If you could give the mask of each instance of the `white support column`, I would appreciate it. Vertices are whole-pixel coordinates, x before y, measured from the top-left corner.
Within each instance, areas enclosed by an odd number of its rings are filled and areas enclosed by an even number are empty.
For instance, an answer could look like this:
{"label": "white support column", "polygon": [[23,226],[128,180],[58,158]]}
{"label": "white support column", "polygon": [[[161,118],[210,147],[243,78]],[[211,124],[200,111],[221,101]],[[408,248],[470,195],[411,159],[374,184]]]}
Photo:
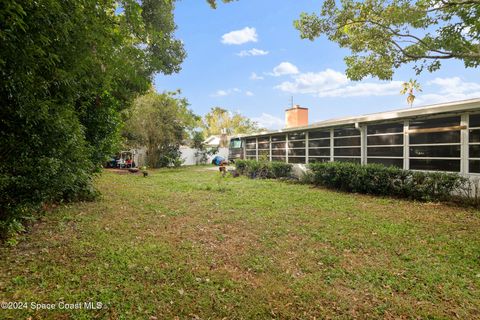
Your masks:
{"label": "white support column", "polygon": [[245,159],[247,159],[246,154],[246,139],[244,138],[245,139],[241,139],[243,147],[243,159],[247,160]]}
{"label": "white support column", "polygon": [[270,135],[269,137],[269,160],[271,163],[272,159],[272,140]]}
{"label": "white support column", "polygon": [[330,129],[330,161],[333,162],[334,160],[334,128]]}
{"label": "white support column", "polygon": [[256,139],[256,160],[258,161],[259,160],[258,149],[258,136]]}
{"label": "white support column", "polygon": [[308,164],[309,162],[309,133],[310,132],[306,131],[305,136],[305,163]]}
{"label": "white support column", "polygon": [[363,165],[367,164],[367,127],[365,126],[363,126],[358,129],[360,129],[361,143],[361,164]]}
{"label": "white support column", "polygon": [[286,134],[285,137],[286,142],[285,143],[285,147],[286,159],[286,163],[289,163],[289,153],[288,138],[288,134]]}
{"label": "white support column", "polygon": [[469,153],[469,143],[468,139],[469,123],[469,115],[464,113],[461,117],[461,126],[466,126],[464,127],[466,128],[461,130],[461,135],[460,139],[461,143],[461,160],[460,173],[464,175],[468,174],[469,161],[468,163]]}
{"label": "white support column", "polygon": [[403,140],[403,144],[404,146],[403,153],[404,160],[403,167],[406,170],[410,169],[409,168],[409,132],[408,134],[409,128],[409,122],[410,121],[406,120],[404,122],[404,128],[403,135],[404,133]]}

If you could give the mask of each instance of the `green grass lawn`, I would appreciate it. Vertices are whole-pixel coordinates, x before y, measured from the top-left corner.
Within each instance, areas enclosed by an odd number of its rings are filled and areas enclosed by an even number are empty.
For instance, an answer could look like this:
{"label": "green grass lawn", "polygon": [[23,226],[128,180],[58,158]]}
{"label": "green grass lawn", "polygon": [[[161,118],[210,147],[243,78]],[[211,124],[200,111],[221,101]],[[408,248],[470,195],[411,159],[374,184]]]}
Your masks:
{"label": "green grass lawn", "polygon": [[[103,195],[99,201],[61,206],[41,218],[17,246],[0,248],[0,301],[26,301],[30,308],[21,310],[0,310],[0,319],[197,319],[242,319],[385,318],[480,319],[480,212],[443,205],[341,193],[309,186],[269,180],[251,180],[244,178],[223,178],[203,167],[153,171],[148,178],[105,172],[96,182]],[[32,310],[30,303],[59,303],[101,302],[104,307],[99,310],[41,310]]]}

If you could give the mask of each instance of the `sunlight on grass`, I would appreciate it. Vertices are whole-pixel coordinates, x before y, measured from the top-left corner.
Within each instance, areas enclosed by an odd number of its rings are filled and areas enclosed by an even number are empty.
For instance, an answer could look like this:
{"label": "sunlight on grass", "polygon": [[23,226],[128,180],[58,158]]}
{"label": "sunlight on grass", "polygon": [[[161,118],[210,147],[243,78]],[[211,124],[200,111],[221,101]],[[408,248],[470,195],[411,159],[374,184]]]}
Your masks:
{"label": "sunlight on grass", "polygon": [[103,196],[99,202],[74,204],[59,208],[42,218],[16,247],[1,248],[0,301],[31,301],[39,303],[99,301],[104,304],[101,310],[2,310],[1,318],[76,319],[103,318],[121,319],[176,318],[242,318],[246,319],[336,317],[384,318],[415,317],[428,318],[480,318],[480,212],[440,205],[341,193],[309,186],[269,180],[251,180],[244,178],[224,178],[204,167],[153,171],[148,178],[134,175],[121,175],[105,172],[96,182]]}

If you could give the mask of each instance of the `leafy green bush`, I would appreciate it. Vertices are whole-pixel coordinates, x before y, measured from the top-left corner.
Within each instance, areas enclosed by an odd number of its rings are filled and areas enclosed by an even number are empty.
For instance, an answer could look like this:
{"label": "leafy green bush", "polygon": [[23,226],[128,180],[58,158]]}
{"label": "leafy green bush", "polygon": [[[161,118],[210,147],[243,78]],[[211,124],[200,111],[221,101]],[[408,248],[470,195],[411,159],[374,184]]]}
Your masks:
{"label": "leafy green bush", "polygon": [[249,160],[236,160],[235,164],[237,170],[239,174],[246,175],[252,178],[276,178],[289,177],[291,173],[292,169],[292,165],[282,162],[276,162]]}
{"label": "leafy green bush", "polygon": [[242,175],[244,175],[246,171],[247,165],[247,161],[249,161],[250,160],[246,160],[238,159],[239,160],[235,160],[235,164],[237,172]]}
{"label": "leafy green bush", "polygon": [[273,177],[276,178],[285,177],[289,177],[291,174],[292,170],[292,166],[293,165],[282,162],[278,162],[274,161],[270,163],[270,171]]}
{"label": "leafy green bush", "polygon": [[[122,1],[125,11],[120,15],[112,14],[119,4],[114,1],[79,1],[71,0],[25,1],[5,0],[0,6],[1,27],[0,64],[0,103],[0,238],[6,239],[23,230],[20,226],[48,203],[92,199],[97,194],[92,183],[95,173],[101,170],[101,165],[109,155],[115,152],[120,141],[120,130],[123,120],[129,116],[127,110],[136,96],[149,90],[153,75],[159,72],[170,74],[179,70],[179,66],[185,55],[182,43],[174,38],[175,24],[173,19],[174,1]],[[140,48],[137,44],[149,38],[147,48]]]}
{"label": "leafy green bush", "polygon": [[332,162],[325,163],[315,163],[308,165],[313,174],[313,183],[319,185],[351,192],[355,192],[369,194],[397,196],[412,199],[427,201],[439,201],[451,199],[454,193],[458,193],[468,183],[468,179],[453,173],[427,172],[420,172],[400,169],[395,167],[388,167],[378,164],[361,165],[352,163]]}

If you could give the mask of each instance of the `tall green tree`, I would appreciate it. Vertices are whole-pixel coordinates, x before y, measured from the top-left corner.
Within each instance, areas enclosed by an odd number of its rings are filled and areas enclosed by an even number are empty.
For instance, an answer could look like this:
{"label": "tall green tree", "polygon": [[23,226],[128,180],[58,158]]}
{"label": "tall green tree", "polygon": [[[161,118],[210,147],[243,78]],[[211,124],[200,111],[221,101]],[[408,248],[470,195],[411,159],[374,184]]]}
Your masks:
{"label": "tall green tree", "polygon": [[202,126],[205,138],[211,135],[219,135],[223,133],[230,135],[258,132],[262,130],[256,122],[238,113],[232,113],[225,109],[218,107],[214,107],[203,117]]}
{"label": "tall green tree", "polygon": [[405,64],[413,64],[417,74],[426,69],[431,72],[440,68],[442,60],[455,59],[462,61],[466,68],[474,68],[480,65],[480,0],[366,0],[362,1],[348,0],[325,0],[319,13],[302,13],[299,20],[295,21],[295,26],[300,32],[301,37],[312,40],[323,35],[343,48],[349,48],[352,54],[345,58],[347,76],[353,80],[359,80],[370,75],[386,80],[391,79],[395,69]]}
{"label": "tall green tree", "polygon": [[129,111],[129,119],[125,125],[125,135],[129,144],[136,147],[146,147],[147,151],[147,165],[151,167],[163,167],[178,164],[180,154],[179,149],[180,145],[189,137],[193,129],[197,126],[199,119],[192,111],[188,109],[188,101],[184,98],[178,97],[179,92],[166,92],[160,94],[152,91],[135,100],[133,106]]}
{"label": "tall green tree", "polygon": [[23,1],[5,0],[0,3],[0,100],[2,104],[0,111],[0,237],[9,225],[13,225],[34,210],[51,201],[69,200],[90,197],[94,194],[91,182],[93,173],[97,171],[106,155],[113,151],[118,138],[122,121],[121,111],[129,107],[136,96],[148,90],[154,74],[159,72],[167,74],[178,72],[185,55],[181,42],[174,37],[175,26],[173,15],[175,0],[142,0],[101,1],[87,0],[53,0]]}

